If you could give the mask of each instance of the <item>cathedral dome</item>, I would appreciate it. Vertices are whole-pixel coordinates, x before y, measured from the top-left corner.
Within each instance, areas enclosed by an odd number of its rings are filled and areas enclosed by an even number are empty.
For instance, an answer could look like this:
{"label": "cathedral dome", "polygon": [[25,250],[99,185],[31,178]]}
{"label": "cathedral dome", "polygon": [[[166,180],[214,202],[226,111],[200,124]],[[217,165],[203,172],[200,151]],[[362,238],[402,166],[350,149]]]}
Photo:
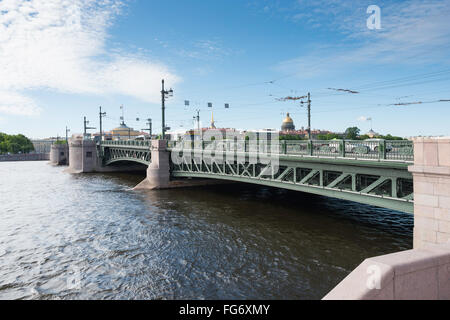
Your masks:
{"label": "cathedral dome", "polygon": [[128,127],[124,122],[122,122],[119,127],[113,129],[113,131],[124,131],[128,132],[129,130],[133,131],[133,129]]}
{"label": "cathedral dome", "polygon": [[289,113],[287,113],[287,115],[282,124],[281,130],[284,131],[294,131],[295,129],[295,127],[293,119],[291,118]]}
{"label": "cathedral dome", "polygon": [[124,122],[122,122],[119,127],[118,127],[114,129],[110,132],[112,136],[119,139],[123,137],[126,138],[130,138],[139,136],[141,133],[137,131],[136,131],[132,128],[128,127]]}

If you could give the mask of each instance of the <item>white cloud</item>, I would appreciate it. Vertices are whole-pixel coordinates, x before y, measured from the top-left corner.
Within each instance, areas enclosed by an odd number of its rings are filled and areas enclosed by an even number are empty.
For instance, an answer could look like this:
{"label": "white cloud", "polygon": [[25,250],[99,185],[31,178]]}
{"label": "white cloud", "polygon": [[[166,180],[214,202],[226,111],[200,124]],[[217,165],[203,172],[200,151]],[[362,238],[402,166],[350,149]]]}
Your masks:
{"label": "white cloud", "polygon": [[41,112],[41,108],[39,108],[33,100],[25,96],[12,92],[4,92],[0,91],[0,113],[16,115],[33,116],[38,114]]}
{"label": "white cloud", "polygon": [[99,86],[103,92],[115,92],[134,97],[147,102],[159,102],[160,98],[161,79],[164,78],[166,82],[170,86],[179,81],[178,77],[170,73],[166,67],[160,64],[155,64],[142,59],[129,56],[127,57],[115,57],[113,62],[103,66],[96,78],[102,85]]}
{"label": "white cloud", "polygon": [[25,90],[47,89],[63,93],[106,95],[113,94],[121,94],[134,97],[145,101],[156,102],[159,98],[159,80],[164,77],[173,84],[180,79],[160,63],[153,62],[148,59],[124,53],[111,55],[112,49],[107,48],[108,30],[124,3],[119,0],[1,0],[0,8],[0,101],[9,98],[9,104],[1,103],[0,112],[19,114],[35,114],[39,109],[33,101],[24,94]]}

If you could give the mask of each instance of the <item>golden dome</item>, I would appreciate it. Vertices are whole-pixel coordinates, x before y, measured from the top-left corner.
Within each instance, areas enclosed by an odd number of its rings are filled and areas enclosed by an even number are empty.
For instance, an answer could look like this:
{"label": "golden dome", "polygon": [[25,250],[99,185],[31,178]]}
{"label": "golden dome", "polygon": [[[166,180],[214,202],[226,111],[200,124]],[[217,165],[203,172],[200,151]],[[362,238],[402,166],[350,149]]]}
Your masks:
{"label": "golden dome", "polygon": [[115,128],[111,130],[111,134],[114,136],[139,136],[140,134],[140,132],[136,131],[132,128],[128,127],[124,122],[122,122],[119,127]]}
{"label": "golden dome", "polygon": [[284,119],[283,123],[293,123],[293,119],[291,118],[289,113],[287,113],[287,117]]}
{"label": "golden dome", "polygon": [[281,129],[281,131],[295,131],[295,127],[293,119],[291,118],[289,113],[287,113],[287,115],[285,119],[282,124]]}

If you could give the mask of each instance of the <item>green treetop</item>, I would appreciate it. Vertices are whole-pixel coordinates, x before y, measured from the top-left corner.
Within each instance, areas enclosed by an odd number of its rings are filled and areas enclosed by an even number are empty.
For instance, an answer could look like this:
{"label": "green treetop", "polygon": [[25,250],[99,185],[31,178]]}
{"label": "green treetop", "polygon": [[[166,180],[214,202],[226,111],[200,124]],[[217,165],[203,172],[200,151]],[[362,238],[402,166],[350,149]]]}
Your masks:
{"label": "green treetop", "polygon": [[34,147],[32,143],[28,138],[21,134],[15,135],[9,135],[4,133],[0,133],[0,154],[13,153],[11,154],[25,153],[29,153],[34,151]]}

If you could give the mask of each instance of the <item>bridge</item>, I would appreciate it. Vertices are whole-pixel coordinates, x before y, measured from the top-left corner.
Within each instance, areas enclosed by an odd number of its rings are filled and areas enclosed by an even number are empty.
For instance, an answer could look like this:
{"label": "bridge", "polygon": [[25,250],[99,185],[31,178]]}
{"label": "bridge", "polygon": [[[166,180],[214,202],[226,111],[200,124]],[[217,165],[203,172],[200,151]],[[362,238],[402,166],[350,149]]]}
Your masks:
{"label": "bridge", "polygon": [[[170,154],[170,177],[175,178],[193,178],[214,179],[257,184],[327,196],[406,212],[413,213],[413,178],[407,167],[413,163],[413,141],[347,141],[343,140],[321,141],[281,141],[275,146],[269,141],[253,144],[248,141],[224,141],[194,141],[183,142],[169,141],[166,149]],[[146,165],[151,165],[150,141],[105,141],[98,145],[103,167],[120,162],[135,162]],[[273,159],[278,160],[275,166]]]}
{"label": "bridge", "polygon": [[[346,141],[342,140],[320,141],[269,141],[254,143],[247,141],[188,141],[178,142],[161,140],[147,141],[105,141],[98,144],[90,140],[71,140],[69,149],[70,159],[69,172],[77,173],[90,172],[121,171],[136,167],[147,168],[147,177],[136,189],[160,189],[180,186],[179,179],[197,178],[200,183],[204,181],[236,181],[287,189],[364,203],[414,214],[414,249],[385,256],[367,259],[324,298],[336,299],[450,299],[450,172],[450,138],[416,138],[412,141]],[[372,288],[367,285],[375,269],[381,282]],[[56,148],[52,148],[55,160],[59,160],[61,153]]]}
{"label": "bridge", "polygon": [[123,140],[125,141],[104,141],[100,143],[100,155],[103,161],[102,165],[107,166],[115,163],[124,162],[134,162],[146,165],[150,165],[151,161],[151,152],[150,147],[152,142],[149,141]]}

